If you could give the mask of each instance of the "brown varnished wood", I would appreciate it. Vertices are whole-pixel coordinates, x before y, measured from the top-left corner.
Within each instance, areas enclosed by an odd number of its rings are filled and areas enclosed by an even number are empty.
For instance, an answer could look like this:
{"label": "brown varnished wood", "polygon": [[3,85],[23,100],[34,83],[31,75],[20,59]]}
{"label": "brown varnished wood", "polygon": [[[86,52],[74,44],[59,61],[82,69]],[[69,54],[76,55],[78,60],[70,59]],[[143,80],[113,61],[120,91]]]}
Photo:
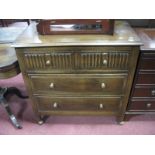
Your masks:
{"label": "brown varnished wood", "polygon": [[154,99],[152,100],[146,99],[148,100],[137,100],[131,101],[131,102],[128,109],[130,110],[128,111],[155,111],[155,100]]}
{"label": "brown varnished wood", "polygon": [[[68,97],[64,96],[58,97],[50,96],[52,97],[42,96],[35,96],[34,99],[37,102],[38,106],[38,111],[41,112],[41,111],[48,112],[48,111],[52,113],[52,112],[59,111],[61,114],[61,111],[74,111],[75,113],[79,111],[87,112],[103,112],[101,113],[108,112],[106,113],[110,112],[117,113],[119,108],[120,100],[120,98],[116,97],[105,98],[101,97],[90,97],[86,96],[80,97]],[[56,108],[55,106],[54,108],[54,104],[57,104]],[[102,107],[101,105],[102,103]]]}
{"label": "brown varnished wood", "polygon": [[155,67],[154,63],[155,61],[155,57],[153,58],[144,58],[141,60],[139,68],[140,68],[140,71],[155,71]]}
{"label": "brown varnished wood", "polygon": [[[36,31],[36,24],[31,24],[25,32],[19,37],[14,45],[16,47],[16,51],[20,66],[31,100],[34,111],[38,118],[42,118],[46,115],[58,115],[62,114],[67,115],[69,114],[74,115],[115,115],[118,121],[123,121],[125,113],[133,80],[136,65],[139,52],[139,46],[141,42],[135,33],[126,22],[115,21],[114,35],[78,35],[75,34],[71,35],[39,35]],[[45,100],[49,98],[64,98],[69,97],[73,98],[71,105],[76,103],[75,110],[62,110],[68,107],[66,101],[62,99],[63,103],[60,103],[64,106],[61,111],[39,111],[38,102],[34,97],[40,97],[45,96]],[[120,99],[118,108],[116,111],[110,110],[101,111],[91,110],[89,106],[88,100],[81,100],[81,98],[89,98],[89,102],[93,104],[93,108],[97,104],[98,98],[104,98],[106,97],[113,98],[115,97]],[[125,76],[123,84],[116,80],[108,79],[110,84],[109,90],[105,93],[100,92],[96,84],[107,74],[111,77],[116,78],[116,75]],[[42,78],[49,75],[51,79],[57,80],[61,85],[55,93],[47,90],[43,91],[44,85],[40,85]],[[38,79],[34,90],[34,80],[30,76],[37,76]],[[75,80],[68,77],[79,76],[79,79]],[[37,83],[41,86],[40,92],[38,92]],[[53,78],[55,74],[59,74],[57,79]],[[67,81],[63,86],[63,78]],[[109,107],[110,105],[108,101],[105,105]],[[81,106],[81,109],[86,108],[86,110],[78,110]],[[88,86],[87,84],[91,84],[93,86]],[[113,100],[110,104],[115,103]],[[74,87],[72,92],[70,89]],[[123,87],[123,91],[119,90]],[[44,104],[43,99],[41,104]],[[110,107],[115,107],[115,104]],[[69,85],[71,82],[73,86]]]}
{"label": "brown varnished wood", "polygon": [[[50,35],[54,34],[58,35],[65,34],[73,34],[71,35],[80,34],[108,34],[112,35],[113,34],[114,26],[114,20],[104,19],[57,19],[53,20],[40,20],[38,26],[37,24],[37,29],[40,34],[45,35]],[[102,27],[101,29],[97,29],[91,30],[84,28],[86,29],[74,29],[69,31],[61,30],[62,31],[51,30],[50,26],[53,25],[61,25],[64,24],[79,24],[94,25],[98,24],[102,25]]]}
{"label": "brown varnished wood", "polygon": [[[127,109],[127,111],[131,112],[128,114],[131,115],[135,115],[137,110],[138,114],[137,112],[138,115],[140,111],[146,114],[151,111],[154,110],[155,110],[155,103],[154,99],[155,95],[155,73],[153,69],[152,69],[155,64],[155,61],[149,61],[150,59],[153,60],[155,55],[155,53],[153,53],[153,51],[147,53],[146,51],[141,51],[140,57],[138,63],[135,79],[134,81],[132,90]],[[151,106],[147,108],[147,104],[151,104]]]}
{"label": "brown varnished wood", "polygon": [[122,99],[122,104],[119,110],[120,110],[117,118],[117,121],[120,122],[124,121],[125,113],[127,107],[130,94],[130,93],[132,86],[134,75],[136,70],[137,62],[139,55],[139,47],[135,47],[129,52],[133,54],[130,55],[130,64],[128,70],[128,74],[129,72],[128,76],[126,86],[124,93],[124,97]]}
{"label": "brown varnished wood", "polygon": [[0,79],[5,79],[10,78],[14,76],[15,76],[20,73],[20,69],[17,59],[15,52],[15,50],[6,46],[5,48],[5,46],[3,47],[4,46],[0,47]]}
{"label": "brown varnished wood", "polygon": [[153,45],[154,45],[155,35],[155,30],[153,29],[137,29],[137,31],[142,40],[143,40],[144,46],[141,46],[141,48],[140,55],[137,67],[137,70],[135,75],[135,79],[133,85],[129,102],[127,109],[126,114],[132,116],[140,114],[155,114],[155,49]]}
{"label": "brown varnished wood", "polygon": [[92,110],[88,111],[89,110],[85,111],[79,110],[75,111],[71,110],[73,111],[67,111],[61,110],[63,111],[38,111],[39,117],[40,115],[47,116],[51,116],[56,115],[60,116],[60,115],[64,116],[68,115],[73,116],[113,116],[117,117],[117,114],[119,114],[115,111],[109,111],[111,110],[107,111],[92,111],[94,110],[90,111]]}
{"label": "brown varnished wood", "polygon": [[[104,47],[95,47],[97,48],[91,47],[82,47],[84,48],[76,47],[69,48],[67,47],[61,47],[57,48],[38,48],[31,49],[33,48],[27,48],[24,53],[26,66],[28,70],[36,70],[37,72],[42,71],[53,72],[57,72],[57,70],[61,71],[61,72],[65,70],[70,71],[75,69],[84,70],[92,70],[96,71],[101,70],[99,71],[108,70],[127,70],[129,63],[129,52],[127,52],[131,49],[128,47],[117,48],[118,52],[115,48],[109,47],[110,48]],[[49,62],[47,65],[47,61]]]}
{"label": "brown varnished wood", "polygon": [[151,72],[150,73],[144,72],[146,73],[143,72],[141,72],[138,74],[137,81],[136,85],[155,85],[155,73]]}
{"label": "brown varnished wood", "polygon": [[147,97],[151,98],[149,97],[155,97],[155,86],[151,86],[153,87],[149,86],[145,87],[147,86],[139,86],[141,87],[136,87],[134,90],[133,94],[133,98],[140,98],[138,97],[145,98],[149,98]]}
{"label": "brown varnished wood", "polygon": [[0,68],[0,79],[5,79],[10,78],[14,76],[15,76],[21,72],[20,69],[18,62],[19,61],[15,61],[15,62],[7,66],[1,67]]}
{"label": "brown varnished wood", "polygon": [[115,23],[114,34],[112,35],[75,35],[77,34],[71,35],[40,35],[37,33],[36,32],[36,23],[34,23],[32,22],[28,28],[24,32],[16,41],[16,43],[14,43],[13,47],[20,47],[22,48],[31,47],[35,48],[40,47],[51,47],[58,46],[59,48],[64,46],[69,48],[70,47],[72,46],[77,47],[87,46],[92,47],[97,46],[106,47],[110,49],[113,47],[113,49],[115,49],[114,46],[121,47],[122,50],[124,46],[125,47],[132,48],[133,46],[137,46],[142,45],[142,42],[132,29],[129,24],[123,21],[117,21],[116,19]]}
{"label": "brown varnished wood", "polygon": [[[47,115],[57,115],[61,114],[68,115],[113,115],[117,116],[117,121],[122,121],[124,117],[132,82],[135,69],[139,52],[139,47],[137,46],[129,47],[131,46],[68,46],[62,47],[52,47],[16,48],[17,55],[23,75],[23,76],[31,98],[34,111],[38,116]],[[58,102],[59,101],[61,105],[59,110],[48,109],[54,101],[54,99]],[[105,101],[104,106],[108,108],[101,111],[97,109],[98,105],[101,101]],[[101,83],[104,83],[105,81],[106,87],[101,89]],[[49,87],[52,82],[55,86],[52,89]],[[108,61],[104,65],[103,63],[104,59]],[[49,59],[50,63],[46,64]],[[108,99],[104,97],[110,97]]]}
{"label": "brown varnished wood", "polygon": [[143,51],[141,54],[141,56],[139,64],[139,70],[142,71],[149,71],[147,72],[151,71],[155,71],[155,64],[154,66],[155,58],[155,53],[152,51],[153,52],[149,51]]}
{"label": "brown varnished wood", "polygon": [[[106,74],[102,75],[84,74],[73,75],[75,74],[53,74],[51,75],[47,74],[46,76],[41,74],[32,74],[34,75],[29,75],[34,93],[39,93],[52,94],[50,93],[59,94],[79,94],[83,93],[86,94],[109,95],[123,95],[123,92],[125,88],[127,74],[123,75],[122,74],[118,75],[116,74],[110,75]],[[105,88],[102,88],[102,84],[104,83],[105,84]],[[53,87],[51,88],[50,86],[52,83]]]}

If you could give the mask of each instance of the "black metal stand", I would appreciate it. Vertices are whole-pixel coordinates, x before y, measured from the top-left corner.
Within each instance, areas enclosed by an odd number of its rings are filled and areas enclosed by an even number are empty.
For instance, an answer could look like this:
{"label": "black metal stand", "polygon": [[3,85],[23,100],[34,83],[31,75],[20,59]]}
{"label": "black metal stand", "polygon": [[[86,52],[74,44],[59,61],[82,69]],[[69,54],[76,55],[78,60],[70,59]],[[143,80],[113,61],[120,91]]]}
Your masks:
{"label": "black metal stand", "polygon": [[21,129],[22,127],[18,122],[16,118],[12,112],[10,108],[8,103],[7,102],[6,97],[9,95],[14,95],[14,94],[18,96],[19,98],[26,99],[29,97],[27,96],[23,96],[20,91],[20,90],[14,87],[4,88],[0,87],[0,105],[2,105],[5,109],[8,114],[10,119],[12,123],[16,128]]}

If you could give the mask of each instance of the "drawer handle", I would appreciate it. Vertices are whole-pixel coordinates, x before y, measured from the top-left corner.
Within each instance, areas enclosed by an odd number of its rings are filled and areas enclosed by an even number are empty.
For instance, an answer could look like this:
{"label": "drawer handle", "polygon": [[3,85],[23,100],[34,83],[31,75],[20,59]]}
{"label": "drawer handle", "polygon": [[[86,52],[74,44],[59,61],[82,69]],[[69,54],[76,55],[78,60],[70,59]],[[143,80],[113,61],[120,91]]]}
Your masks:
{"label": "drawer handle", "polygon": [[101,83],[101,88],[106,88],[106,84],[105,83]]}
{"label": "drawer handle", "polygon": [[107,60],[105,58],[103,61],[103,65],[107,65]]}
{"label": "drawer handle", "polygon": [[51,88],[54,88],[54,83],[52,83],[48,86]]}
{"label": "drawer handle", "polygon": [[155,96],[155,90],[152,90],[151,92],[152,96]]}
{"label": "drawer handle", "polygon": [[147,103],[146,106],[148,108],[149,108],[153,105],[151,103]]}
{"label": "drawer handle", "polygon": [[58,107],[58,103],[56,102],[53,103],[53,108],[57,108]]}
{"label": "drawer handle", "polygon": [[100,109],[103,109],[104,108],[103,104],[100,103],[99,106]]}
{"label": "drawer handle", "polygon": [[50,63],[50,60],[47,60],[46,63],[46,65],[50,65],[51,61]]}

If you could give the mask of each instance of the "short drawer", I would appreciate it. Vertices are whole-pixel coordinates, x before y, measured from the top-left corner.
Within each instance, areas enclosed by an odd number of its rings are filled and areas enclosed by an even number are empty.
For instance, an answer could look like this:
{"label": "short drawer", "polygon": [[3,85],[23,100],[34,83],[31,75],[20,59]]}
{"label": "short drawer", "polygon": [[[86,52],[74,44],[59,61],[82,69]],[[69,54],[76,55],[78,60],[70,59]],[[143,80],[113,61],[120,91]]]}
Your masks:
{"label": "short drawer", "polygon": [[137,80],[136,85],[155,85],[155,74],[153,73],[150,74],[146,73],[139,73],[138,76]]}
{"label": "short drawer", "polygon": [[142,87],[138,88],[135,88],[133,92],[133,95],[131,96],[136,97],[155,97],[155,88],[150,87],[146,88],[140,88]]}
{"label": "short drawer", "polygon": [[129,103],[128,110],[133,111],[139,111],[143,110],[148,111],[154,111],[155,109],[155,100],[151,101],[137,100],[139,101],[132,101]]}
{"label": "short drawer", "polygon": [[124,93],[123,91],[125,87],[127,78],[125,77],[128,75],[115,75],[117,74],[111,75],[88,75],[90,74],[85,75],[79,74],[75,75],[71,74],[72,75],[64,74],[54,74],[52,75],[29,75],[33,91],[34,91],[34,93],[46,93],[52,94],[50,93],[63,94],[65,93],[70,94],[77,93],[81,94],[85,93],[89,94],[89,93],[105,95],[120,95]]}
{"label": "short drawer", "polygon": [[52,97],[40,96],[36,96],[35,98],[38,108],[39,111],[95,111],[114,112],[118,112],[120,104],[120,98],[112,98],[94,97]]}

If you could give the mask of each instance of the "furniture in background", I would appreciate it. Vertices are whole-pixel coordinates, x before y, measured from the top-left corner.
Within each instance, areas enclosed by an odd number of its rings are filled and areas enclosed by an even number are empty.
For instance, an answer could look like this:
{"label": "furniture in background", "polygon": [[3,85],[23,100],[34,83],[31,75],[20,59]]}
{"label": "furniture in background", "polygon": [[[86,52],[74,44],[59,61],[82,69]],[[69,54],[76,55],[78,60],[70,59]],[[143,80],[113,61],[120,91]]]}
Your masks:
{"label": "furniture in background", "polygon": [[136,30],[139,36],[144,44],[140,49],[140,54],[137,67],[133,85],[130,97],[129,102],[126,113],[126,119],[128,120],[131,116],[139,114],[155,114],[155,29],[140,28]]}
{"label": "furniture in background", "polygon": [[[29,27],[14,45],[20,66],[29,95],[31,99],[34,112],[39,120],[38,123],[42,124],[48,116],[53,115],[101,115],[99,116],[111,115],[115,116],[120,124],[123,124],[124,116],[133,80],[139,52],[139,46],[142,44],[138,37],[127,23],[118,21],[115,21],[115,31],[113,36],[103,35],[53,35],[43,36],[36,33],[36,27],[33,23]],[[34,34],[32,38],[30,38],[30,34]]]}
{"label": "furniture in background", "polygon": [[[6,79],[15,76],[20,73],[20,70],[18,62],[16,57],[15,50],[13,48],[7,47],[1,47],[3,46],[1,43],[0,52],[0,79]],[[1,87],[0,85],[0,105],[2,105],[5,109],[8,114],[10,119],[12,123],[15,127],[20,129],[22,128],[20,124],[18,122],[15,116],[12,112],[9,106],[8,100],[7,97],[12,95],[16,95],[21,98],[25,99],[29,97],[25,96],[23,96],[19,90],[15,87]]]}
{"label": "furniture in background", "polygon": [[0,26],[4,27],[8,27],[10,23],[11,24],[17,22],[26,22],[29,26],[30,24],[30,19],[0,19]]}
{"label": "furniture in background", "polygon": [[131,27],[138,28],[155,28],[155,19],[122,19],[123,21],[127,21],[130,25]]}

